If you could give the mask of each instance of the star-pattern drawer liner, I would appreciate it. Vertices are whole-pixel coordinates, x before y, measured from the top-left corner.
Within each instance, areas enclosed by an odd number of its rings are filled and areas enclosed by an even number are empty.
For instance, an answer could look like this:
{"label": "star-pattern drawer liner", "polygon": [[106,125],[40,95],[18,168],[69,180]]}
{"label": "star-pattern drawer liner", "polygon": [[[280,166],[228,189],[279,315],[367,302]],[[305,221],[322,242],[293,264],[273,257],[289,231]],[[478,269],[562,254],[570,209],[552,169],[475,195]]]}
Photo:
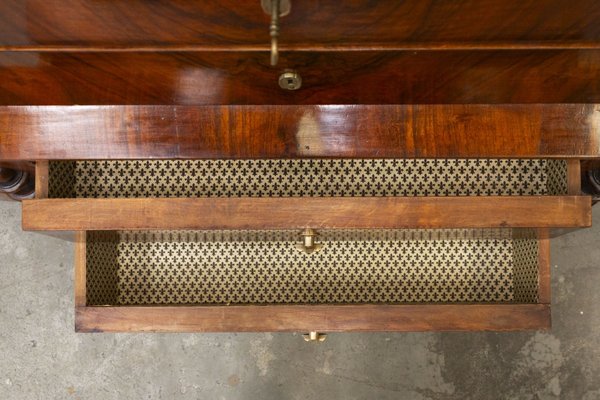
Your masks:
{"label": "star-pattern drawer liner", "polygon": [[89,305],[230,304],[339,304],[453,302],[533,303],[537,301],[538,283],[538,242],[531,230],[493,229],[454,230],[325,230],[319,232],[318,241],[324,246],[319,252],[308,254],[298,250],[295,245],[301,241],[298,231],[147,231],[87,232],[87,299]]}
{"label": "star-pattern drawer liner", "polygon": [[259,159],[255,160],[160,160],[51,162],[49,168],[49,198],[56,198],[224,197],[305,197],[426,196],[493,196],[556,195],[567,194],[566,162],[562,160],[527,159]]}

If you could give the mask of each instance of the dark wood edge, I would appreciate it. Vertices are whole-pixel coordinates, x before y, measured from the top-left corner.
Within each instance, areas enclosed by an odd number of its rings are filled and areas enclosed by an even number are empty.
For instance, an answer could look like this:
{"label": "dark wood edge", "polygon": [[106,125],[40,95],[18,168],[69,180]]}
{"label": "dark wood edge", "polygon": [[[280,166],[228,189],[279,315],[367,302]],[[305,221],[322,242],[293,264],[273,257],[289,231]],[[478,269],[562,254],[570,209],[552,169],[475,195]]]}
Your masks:
{"label": "dark wood edge", "polygon": [[585,227],[591,225],[591,199],[587,196],[489,196],[483,197],[361,197],[348,198],[334,197],[312,198],[176,198],[114,199],[47,199],[24,201],[22,209],[22,225],[24,230],[125,230],[148,229],[250,229],[352,228],[357,229],[380,228],[384,229],[433,228],[486,228]]}
{"label": "dark wood edge", "polygon": [[550,253],[550,239],[548,229],[540,229],[538,235],[538,302],[542,304],[551,304],[551,276]]}
{"label": "dark wood edge", "polygon": [[[25,171],[31,174],[35,174],[36,170],[34,163],[26,160],[10,161],[2,160],[0,163],[0,168],[6,168],[16,170],[20,170]],[[1,133],[0,136],[1,139]]]}
{"label": "dark wood edge", "polygon": [[87,289],[86,270],[87,266],[86,259],[87,244],[86,243],[86,231],[81,231],[76,233],[75,244],[75,262],[74,281],[75,303],[76,307],[84,307],[87,303]]}
{"label": "dark wood edge", "polygon": [[500,305],[448,304],[440,305],[429,304],[425,305],[343,305],[215,306],[147,307],[76,307],[76,332],[300,332],[317,331],[321,332],[382,331],[408,332],[413,331],[507,331],[549,329],[551,325],[550,305],[544,304],[504,304]]}

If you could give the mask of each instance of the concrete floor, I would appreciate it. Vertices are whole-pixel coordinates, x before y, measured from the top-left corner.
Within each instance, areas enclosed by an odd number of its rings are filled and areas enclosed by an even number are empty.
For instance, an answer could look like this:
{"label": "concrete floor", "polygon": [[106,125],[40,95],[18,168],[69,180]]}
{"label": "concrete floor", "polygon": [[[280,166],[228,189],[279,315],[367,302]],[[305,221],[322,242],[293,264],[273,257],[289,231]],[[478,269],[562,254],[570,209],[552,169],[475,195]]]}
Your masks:
{"label": "concrete floor", "polygon": [[[307,344],[296,334],[75,334],[73,328],[73,243],[40,234],[24,233],[20,231],[20,204],[0,201],[0,399],[279,399],[408,399],[412,400],[487,399],[600,399],[600,223],[593,229],[577,231],[553,240],[552,247],[553,316],[554,326],[552,332],[497,333],[332,334],[322,345]],[[600,222],[600,206],[595,209],[595,220]]]}

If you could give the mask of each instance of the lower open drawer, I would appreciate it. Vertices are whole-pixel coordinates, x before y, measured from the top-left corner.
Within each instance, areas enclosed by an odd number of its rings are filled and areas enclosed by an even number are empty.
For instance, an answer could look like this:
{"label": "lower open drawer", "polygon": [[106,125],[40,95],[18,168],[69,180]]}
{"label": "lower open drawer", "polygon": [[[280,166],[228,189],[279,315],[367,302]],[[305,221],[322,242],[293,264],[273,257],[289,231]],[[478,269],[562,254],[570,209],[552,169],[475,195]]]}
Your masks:
{"label": "lower open drawer", "polygon": [[395,230],[320,230],[316,241],[323,247],[313,253],[302,250],[300,232],[293,230],[255,231],[91,231],[79,234],[76,283],[76,330],[82,332],[159,331],[182,332],[205,331],[322,331],[518,330],[550,327],[548,240],[543,230],[506,229]]}

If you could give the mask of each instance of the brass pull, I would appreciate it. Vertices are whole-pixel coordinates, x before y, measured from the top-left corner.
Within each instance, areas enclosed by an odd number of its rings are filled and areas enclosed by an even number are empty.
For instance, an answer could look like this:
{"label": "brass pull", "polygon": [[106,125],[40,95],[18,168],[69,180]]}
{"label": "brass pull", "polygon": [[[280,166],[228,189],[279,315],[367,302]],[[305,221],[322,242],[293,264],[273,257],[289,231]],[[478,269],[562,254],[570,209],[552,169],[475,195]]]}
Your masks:
{"label": "brass pull", "polygon": [[298,90],[302,85],[302,78],[298,73],[294,71],[289,70],[280,75],[278,83],[281,88],[284,89],[293,91],[294,90]]}
{"label": "brass pull", "polygon": [[271,65],[274,66],[278,64],[279,54],[278,42],[280,29],[279,18],[286,15],[291,11],[291,4],[290,0],[261,0],[261,5],[264,11],[269,15],[271,15],[270,34],[271,38]]}
{"label": "brass pull", "polygon": [[296,248],[306,253],[307,254],[311,254],[320,250],[323,248],[323,245],[319,243],[316,243],[315,239],[318,234],[313,229],[307,228],[300,234],[303,238],[303,242],[296,245]]}
{"label": "brass pull", "polygon": [[323,342],[326,340],[327,336],[326,334],[316,332],[312,332],[303,335],[303,339],[307,342],[312,342],[316,343]]}

